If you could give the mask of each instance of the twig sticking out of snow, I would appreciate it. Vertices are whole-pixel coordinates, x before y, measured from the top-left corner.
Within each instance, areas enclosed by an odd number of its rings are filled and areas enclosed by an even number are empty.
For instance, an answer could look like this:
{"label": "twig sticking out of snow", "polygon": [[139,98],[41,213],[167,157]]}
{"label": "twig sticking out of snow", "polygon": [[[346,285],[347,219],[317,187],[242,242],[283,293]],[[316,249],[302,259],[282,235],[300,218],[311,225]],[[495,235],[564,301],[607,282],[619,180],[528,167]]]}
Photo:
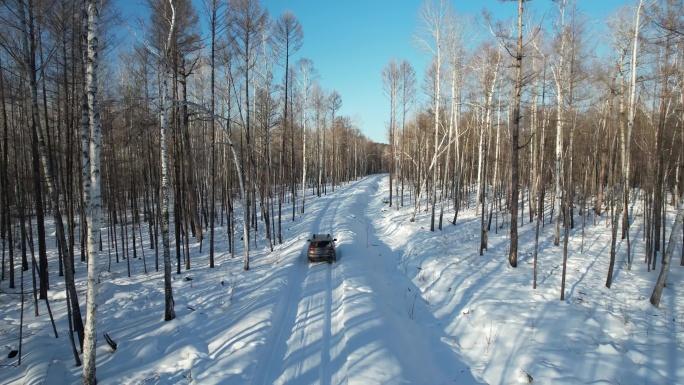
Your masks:
{"label": "twig sticking out of snow", "polygon": [[104,337],[107,343],[113,351],[116,351],[118,344],[105,332],[103,332]]}

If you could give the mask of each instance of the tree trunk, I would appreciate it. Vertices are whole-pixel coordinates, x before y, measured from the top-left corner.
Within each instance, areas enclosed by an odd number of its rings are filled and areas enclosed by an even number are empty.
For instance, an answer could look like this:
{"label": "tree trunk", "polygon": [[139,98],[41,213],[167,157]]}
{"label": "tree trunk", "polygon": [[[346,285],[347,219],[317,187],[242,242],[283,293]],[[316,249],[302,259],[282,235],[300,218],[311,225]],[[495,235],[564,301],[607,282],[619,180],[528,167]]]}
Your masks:
{"label": "tree trunk", "polygon": [[518,34],[516,56],[516,72],[515,101],[513,113],[513,121],[511,137],[511,200],[510,207],[511,213],[509,263],[511,267],[517,267],[518,232],[517,228],[519,191],[518,187],[519,177],[519,161],[518,156],[519,148],[519,137],[521,114],[522,74],[523,42],[523,0],[519,0],[518,13]]}
{"label": "tree trunk", "polygon": [[215,80],[216,76],[215,72],[216,42],[217,10],[218,5],[216,1],[212,1],[211,6],[210,24],[211,32],[211,43],[210,92],[211,126],[211,183],[210,192],[211,196],[210,201],[210,242],[209,263],[211,269],[215,267],[214,247],[215,245],[215,222],[216,204],[215,200],[216,196],[216,144],[215,111]]}
{"label": "tree trunk", "polygon": [[89,118],[89,150],[90,168],[87,172],[90,183],[90,201],[87,209],[88,217],[88,262],[86,300],[86,312],[85,341],[83,351],[83,384],[96,384],[96,358],[97,336],[96,332],[97,318],[97,293],[98,273],[97,262],[98,258],[101,222],[100,151],[101,129],[100,114],[98,100],[98,68],[99,60],[98,56],[99,42],[99,10],[96,0],[87,0],[85,5],[87,17],[87,56],[86,83]]}
{"label": "tree trunk", "polygon": [[165,305],[164,320],[169,321],[175,319],[174,302],[171,281],[171,271],[172,269],[171,260],[169,226],[169,208],[170,202],[169,193],[169,172],[167,142],[168,136],[167,118],[168,108],[168,81],[172,76],[171,72],[170,53],[171,42],[176,24],[176,14],[173,0],[169,0],[169,4],[171,8],[171,22],[166,44],[166,51],[160,59],[162,60],[163,72],[161,76],[162,84],[161,90],[160,135],[161,179],[161,184],[160,188],[161,192],[161,222],[162,244],[164,267],[164,281]]}
{"label": "tree trunk", "polygon": [[680,198],[679,208],[673,226],[664,256],[664,259],[661,266],[661,270],[659,275],[650,300],[651,304],[659,308],[660,297],[665,286],[670,266],[675,248],[678,242],[679,233],[682,229],[684,216],[684,197]]}
{"label": "tree trunk", "polygon": [[22,28],[22,36],[24,63],[29,80],[31,109],[32,129],[36,131],[38,142],[38,149],[51,201],[58,243],[61,253],[69,260],[65,264],[65,285],[71,300],[71,308],[74,324],[74,329],[78,334],[79,342],[83,347],[84,337],[84,328],[75,284],[73,266],[73,254],[68,250],[63,220],[61,214],[60,195],[55,182],[55,176],[50,159],[45,137],[40,126],[41,122],[38,105],[35,52],[35,40],[33,10],[31,2],[19,5]]}

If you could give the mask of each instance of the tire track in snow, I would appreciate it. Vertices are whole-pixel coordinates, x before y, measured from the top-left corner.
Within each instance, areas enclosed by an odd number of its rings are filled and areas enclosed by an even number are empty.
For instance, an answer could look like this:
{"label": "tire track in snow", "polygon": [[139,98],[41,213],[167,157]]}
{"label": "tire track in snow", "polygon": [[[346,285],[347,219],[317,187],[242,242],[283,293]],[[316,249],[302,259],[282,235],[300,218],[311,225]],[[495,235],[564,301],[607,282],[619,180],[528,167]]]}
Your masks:
{"label": "tire track in snow", "polygon": [[281,370],[281,366],[286,349],[286,342],[292,329],[291,328],[296,317],[297,309],[288,305],[289,303],[288,298],[299,297],[301,290],[301,283],[305,278],[306,274],[306,270],[300,269],[293,269],[297,271],[293,275],[292,280],[288,279],[287,286],[281,295],[272,318],[272,325],[275,325],[269,335],[256,366],[254,375],[251,382],[253,384],[259,384],[268,385],[273,384]]}
{"label": "tire track in snow", "polygon": [[[333,276],[338,283],[337,273],[333,274],[336,264],[323,266],[316,264],[306,267],[295,264],[294,271],[289,277],[271,318],[273,327],[259,357],[251,384],[273,384],[296,383],[304,381],[325,384],[336,384],[346,382],[346,357],[342,369],[342,380],[337,379],[339,373],[331,368],[333,359],[338,357],[331,357],[333,290]],[[323,207],[314,221],[310,233],[322,232],[324,228],[334,236],[335,226],[343,202],[347,202],[358,191],[349,185],[342,189],[338,189],[339,193],[319,198]],[[317,345],[320,350],[316,371],[312,371],[310,358],[305,354]],[[322,319],[316,319],[316,311],[322,312]],[[337,333],[344,333],[341,328]],[[318,330],[322,335],[315,335]],[[309,378],[317,375],[318,379]],[[325,271],[319,267],[325,267]]]}
{"label": "tire track in snow", "polygon": [[[320,385],[330,385],[347,383],[347,360],[345,348],[346,340],[343,324],[337,315],[333,318],[333,292],[338,297],[337,293],[343,289],[343,280],[340,276],[343,267],[338,263],[344,263],[343,248],[338,247],[337,263],[330,265],[326,272],[325,296],[324,300],[321,354],[319,372]],[[345,216],[343,206],[355,200],[354,196],[358,191],[356,184],[346,186],[343,195],[336,200],[336,204],[331,215],[327,215],[329,221],[328,225],[334,238],[338,238],[338,242],[343,240],[339,231],[340,220],[350,220]],[[338,368],[334,367],[335,363],[340,363]],[[336,321],[334,325],[332,320]]]}
{"label": "tire track in snow", "polygon": [[[288,349],[288,342],[295,329],[295,323],[299,316],[298,306],[290,306],[293,298],[301,298],[307,276],[309,270],[295,262],[293,272],[288,279],[285,288],[279,298],[271,320],[273,327],[268,336],[256,365],[251,384],[262,384],[266,385],[275,384],[286,368],[283,366]],[[314,223],[322,223],[326,215],[331,209],[332,204],[337,200],[327,197],[327,202],[321,202],[324,206]]]}
{"label": "tire track in snow", "polygon": [[331,264],[327,269],[324,299],[324,314],[322,334],[321,364],[320,367],[320,383],[323,385],[330,385],[332,373],[330,371],[331,360],[330,347],[330,343],[332,331],[331,329],[332,295],[332,280],[331,273],[334,268]]}
{"label": "tire track in snow", "polygon": [[343,318],[344,313],[342,303],[344,295],[345,286],[344,277],[344,265],[336,265],[332,268],[331,289],[328,296],[330,307],[326,306],[326,312],[329,316],[330,321],[329,326],[330,335],[329,344],[329,351],[331,355],[329,368],[331,380],[330,384],[346,384],[348,381],[348,370],[347,363],[348,353],[346,348],[347,344],[347,337],[345,333]]}

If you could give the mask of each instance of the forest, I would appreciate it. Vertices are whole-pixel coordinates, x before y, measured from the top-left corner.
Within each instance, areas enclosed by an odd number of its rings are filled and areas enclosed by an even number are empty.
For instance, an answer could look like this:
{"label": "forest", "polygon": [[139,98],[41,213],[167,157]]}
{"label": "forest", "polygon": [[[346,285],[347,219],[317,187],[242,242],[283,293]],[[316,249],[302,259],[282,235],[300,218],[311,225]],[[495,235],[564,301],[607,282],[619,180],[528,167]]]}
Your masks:
{"label": "forest", "polygon": [[[387,111],[387,143],[374,143],[361,132],[351,117],[339,114],[344,95],[326,88],[316,72],[315,59],[297,57],[305,40],[304,27],[292,11],[273,16],[258,0],[144,0],[150,15],[131,28],[112,0],[6,0],[0,6],[0,179],[1,287],[16,289],[19,269],[34,272],[34,298],[47,301],[51,280],[65,280],[75,361],[83,367],[84,383],[95,383],[94,345],[97,316],[96,295],[98,259],[108,255],[117,263],[134,259],[141,250],[143,232],[153,245],[154,265],[144,268],[164,272],[167,321],[175,318],[170,276],[199,264],[214,267],[215,228],[225,229],[230,254],[243,257],[243,270],[250,270],[250,250],[265,244],[271,249],[284,243],[283,228],[307,208],[307,196],[322,196],[369,174],[389,173],[389,208],[413,207],[413,217],[430,216],[430,232],[458,223],[460,210],[474,206],[480,218],[480,255],[487,249],[488,232],[499,226],[511,235],[507,263],[515,269],[518,257],[518,227],[526,223],[555,226],[554,245],[567,248],[569,229],[586,226],[575,218],[608,217],[611,224],[610,266],[605,285],[610,289],[617,242],[625,240],[629,264],[642,263],[664,275],[650,301],[657,306],[675,245],[682,243],[684,116],[684,3],[680,0],[634,0],[599,26],[588,18],[578,1],[554,0],[543,15],[526,9],[536,0],[504,1],[518,10],[516,20],[497,20],[485,10],[482,15],[459,15],[447,1],[427,0],[420,8],[415,40],[431,63],[424,74],[418,74],[409,60],[390,59],[380,75],[391,110]],[[628,229],[638,220],[644,224],[645,255],[632,254]],[[86,293],[78,290],[73,271],[87,270]],[[208,250],[206,259],[190,260],[192,243]],[[56,245],[59,257],[48,265],[50,244]],[[122,45],[124,31],[135,35],[134,44]],[[666,216],[678,212],[674,227],[667,226]],[[641,218],[631,211],[638,204],[646,208]],[[46,233],[46,223],[54,221],[54,234]]]}
{"label": "forest", "polygon": [[[570,229],[585,226],[588,211],[611,218],[610,266],[604,286],[611,288],[618,237],[626,242],[628,268],[639,257],[650,270],[657,270],[659,257],[663,268],[650,302],[657,307],[675,246],[682,241],[682,185],[684,136],[683,5],[680,1],[635,1],[633,5],[621,8],[602,26],[594,26],[577,1],[555,0],[551,11],[536,16],[524,8],[530,1],[519,0],[516,22],[495,21],[485,8],[480,20],[456,13],[448,2],[428,1],[420,8],[416,41],[431,60],[420,86],[410,61],[391,59],[382,72],[385,95],[391,100],[388,130],[389,144],[390,204],[404,205],[407,192],[414,207],[412,222],[421,211],[430,212],[430,231],[441,230],[445,222],[456,224],[460,208],[471,205],[470,195],[481,217],[479,255],[485,250],[494,219],[498,228],[500,215],[511,236],[507,262],[516,268],[518,256],[518,227],[527,222],[537,224],[537,234],[546,221],[555,228],[554,245],[564,247],[563,289]],[[645,255],[634,256],[628,229],[638,219],[644,224]],[[668,236],[665,220],[667,211],[676,211],[676,221]],[[638,203],[646,213],[637,219],[632,210]],[[447,205],[453,206],[453,218],[443,218]],[[476,42],[483,29],[489,38]],[[581,215],[582,223],[575,223],[576,212]],[[684,252],[679,263],[684,265]]]}

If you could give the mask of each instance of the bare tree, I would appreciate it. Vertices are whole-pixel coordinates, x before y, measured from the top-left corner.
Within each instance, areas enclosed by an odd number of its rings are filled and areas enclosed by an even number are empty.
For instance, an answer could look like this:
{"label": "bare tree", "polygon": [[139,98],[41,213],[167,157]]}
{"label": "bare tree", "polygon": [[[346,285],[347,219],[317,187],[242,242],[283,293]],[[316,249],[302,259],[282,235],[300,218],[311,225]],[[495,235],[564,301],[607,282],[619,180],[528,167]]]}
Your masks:
{"label": "bare tree", "polygon": [[563,152],[564,114],[564,106],[566,89],[568,80],[568,75],[566,59],[568,46],[565,20],[567,0],[558,0],[559,20],[559,24],[557,33],[560,40],[560,46],[558,54],[558,59],[551,65],[556,86],[556,96],[557,100],[556,113],[555,171],[555,197],[552,212],[557,212],[555,222],[554,245],[560,245],[560,232],[561,208],[563,196],[562,180]]}
{"label": "bare tree", "polygon": [[309,117],[308,113],[310,101],[312,94],[313,87],[317,80],[317,74],[312,61],[309,59],[304,58],[297,61],[297,66],[299,74],[299,81],[301,89],[301,104],[302,146],[302,161],[301,202],[301,213],[304,213],[306,197],[305,193],[307,173],[307,134]]}
{"label": "bare tree", "polygon": [[222,0],[205,0],[205,7],[209,15],[209,22],[211,38],[210,45],[210,88],[211,142],[211,174],[210,221],[210,250],[209,255],[210,269],[215,267],[214,247],[215,245],[215,221],[216,205],[215,201],[216,193],[216,165],[217,161],[216,156],[216,149],[217,145],[216,136],[216,121],[215,117],[216,97],[216,64],[217,36],[219,29],[220,12],[225,4]]}
{"label": "bare tree", "polygon": [[[84,340],[84,330],[75,282],[72,262],[73,254],[68,249],[61,209],[64,205],[60,201],[60,192],[57,185],[55,174],[44,130],[41,121],[39,109],[37,77],[35,20],[34,5],[32,1],[27,2],[17,1],[21,25],[21,64],[28,78],[30,97],[30,124],[33,137],[37,139],[38,150],[50,197],[53,217],[55,222],[58,245],[63,256],[67,258],[65,269],[65,283],[68,296],[71,302],[71,309],[74,325],[74,329],[78,335],[80,345],[83,346]],[[76,362],[80,366],[80,359],[75,355]]]}
{"label": "bare tree", "polygon": [[[403,60],[399,66],[400,80],[401,89],[399,93],[399,102],[401,105],[401,136],[399,153],[400,151],[401,157],[398,163],[400,168],[399,172],[401,181],[400,200],[399,205],[397,205],[397,209],[404,204],[404,191],[405,169],[403,165],[404,154],[406,150],[405,147],[406,143],[405,138],[406,123],[407,115],[414,101],[416,93],[416,78],[415,71],[411,65],[407,60]],[[458,140],[457,142],[457,149],[458,147]]]}
{"label": "bare tree", "polygon": [[[546,134],[545,124],[540,124],[540,120],[547,115],[544,111],[545,101],[545,92],[542,91],[541,109],[539,106],[538,95],[541,82],[541,89],[545,91],[546,73],[546,57],[540,46],[540,38],[536,37],[531,41],[538,55],[533,56],[533,65],[535,72],[540,72],[542,76],[537,76],[533,87],[532,122],[532,126],[535,134],[539,134],[538,142],[533,143],[533,146],[536,150],[537,156],[532,156],[533,164],[533,173],[536,177],[535,185],[537,206],[536,211],[535,240],[533,263],[533,289],[537,288],[537,275],[538,271],[537,266],[539,243],[540,227],[543,219],[544,205],[544,200],[542,194],[543,190],[544,158],[544,146]],[[541,119],[538,115],[542,115]]]}
{"label": "bare tree", "polygon": [[316,182],[316,194],[319,198],[321,196],[323,175],[324,157],[324,144],[323,139],[325,132],[325,123],[327,114],[327,110],[325,93],[318,83],[313,90],[313,101],[314,117],[316,128],[316,165],[317,169]]}
{"label": "bare tree", "polygon": [[96,363],[97,327],[97,291],[98,275],[97,269],[101,222],[101,194],[100,161],[101,127],[98,88],[99,10],[97,0],[87,0],[85,4],[85,11],[87,15],[87,47],[86,78],[89,130],[89,168],[88,172],[90,193],[89,206],[87,210],[88,216],[88,262],[85,337],[83,352],[83,384],[96,384]]}
{"label": "bare tree", "polygon": [[[663,249],[665,241],[664,216],[665,198],[664,194],[665,190],[664,184],[667,164],[666,165],[665,136],[668,117],[673,107],[670,82],[673,72],[672,60],[675,41],[675,35],[670,32],[676,29],[675,16],[677,10],[681,11],[681,7],[673,0],[666,0],[661,13],[661,18],[655,22],[667,32],[658,44],[660,49],[664,49],[664,55],[659,58],[658,69],[661,84],[658,99],[659,104],[656,118],[657,126],[655,139],[656,143],[655,147],[655,182],[653,186],[653,203],[652,207],[653,229],[653,246],[654,256],[652,260],[652,268],[656,269],[657,253]],[[661,247],[661,236],[663,245]]]}
{"label": "bare tree", "polygon": [[[455,163],[457,164],[460,153],[460,114],[461,96],[463,85],[463,70],[466,53],[464,47],[464,43],[468,38],[468,34],[470,27],[470,20],[464,17],[459,17],[454,13],[454,20],[449,25],[446,52],[447,50],[450,79],[450,87],[448,129],[448,133],[446,155],[444,163],[444,168],[440,201],[441,201],[438,227],[441,231],[445,207],[449,190],[448,185],[450,176],[450,166],[452,162],[451,148],[455,146]],[[455,179],[459,179],[456,183],[457,186],[460,182],[460,170],[456,164],[456,174]],[[457,202],[457,197],[453,202]]]}
{"label": "bare tree", "polygon": [[429,169],[432,173],[432,182],[431,201],[432,209],[430,230],[434,232],[435,226],[435,214],[437,194],[437,182],[438,178],[437,165],[438,157],[441,149],[440,144],[440,113],[442,62],[447,43],[448,33],[452,19],[452,10],[449,4],[443,0],[439,0],[439,4],[434,4],[432,0],[427,0],[425,4],[421,7],[419,16],[422,26],[421,34],[417,38],[422,48],[432,55],[432,59],[434,72],[432,88],[429,92],[432,94],[433,112],[433,134],[434,144],[432,159]]}
{"label": "bare tree", "polygon": [[2,143],[2,157],[0,160],[0,177],[2,181],[2,186],[0,186],[0,235],[3,243],[2,260],[0,264],[1,273],[0,280],[5,280],[5,249],[6,245],[10,245],[8,252],[9,264],[9,287],[13,289],[15,285],[14,278],[14,257],[13,238],[11,224],[10,206],[9,159],[9,125],[6,107],[6,99],[3,63],[0,59],[0,106],[2,121],[3,138]]}
{"label": "bare tree", "polygon": [[[258,0],[229,0],[228,26],[230,33],[234,37],[232,47],[237,58],[240,62],[244,82],[242,88],[245,95],[241,95],[244,107],[240,109],[241,114],[240,121],[245,130],[247,151],[248,167],[252,170],[256,168],[255,163],[252,133],[250,129],[251,121],[250,113],[252,108],[250,94],[251,84],[251,71],[256,63],[258,50],[260,46],[259,42],[263,37],[263,31],[268,25],[268,12],[262,10]],[[245,251],[244,260],[244,270],[249,270],[249,228],[250,224],[249,215],[250,206],[248,197],[244,193],[241,198],[243,202],[243,216],[244,220],[243,239]],[[244,182],[246,192],[245,170],[241,169],[241,177]],[[249,184],[253,186],[254,182]]]}
{"label": "bare tree", "polygon": [[622,224],[623,224],[623,236],[627,241],[627,250],[628,270],[631,270],[631,252],[629,230],[629,190],[631,174],[631,145],[636,109],[636,98],[637,66],[639,42],[639,36],[641,15],[643,6],[643,0],[638,0],[638,3],[635,16],[633,42],[631,56],[628,111],[626,132],[623,133],[622,148],[622,167],[623,175],[622,179],[623,191],[623,204],[624,206]]}
{"label": "bare tree", "polygon": [[510,204],[511,216],[509,263],[511,267],[517,267],[518,231],[517,226],[519,190],[519,138],[521,115],[521,99],[523,83],[522,74],[523,44],[523,15],[524,9],[523,5],[525,0],[518,0],[518,21],[517,26],[518,32],[515,57],[515,70],[516,74],[515,89],[515,94],[511,130],[511,149],[510,153],[511,159],[511,200]]}
{"label": "bare tree", "polygon": [[[330,155],[333,157],[331,162],[326,162],[326,149],[328,141],[326,139],[326,131],[323,129],[323,138],[322,147],[323,151],[322,155],[323,159],[323,163],[322,168],[324,180],[323,185],[324,192],[327,194],[327,184],[329,176],[333,175],[332,171],[335,164],[334,153],[334,149],[335,139],[334,135],[335,131],[336,114],[342,106],[342,96],[334,89],[329,95],[327,99],[328,107],[331,115],[330,128],[332,137],[329,143],[332,143],[331,150],[332,154]],[[334,179],[331,187],[332,187],[334,192]],[[330,164],[330,169],[326,168],[328,164]]]}
{"label": "bare tree", "polygon": [[[173,150],[182,154],[174,165],[175,181],[174,195],[174,219],[178,227],[185,226],[185,242],[180,241],[181,231],[176,232],[176,253],[178,259],[184,242],[186,249],[186,268],[190,268],[190,258],[187,252],[189,239],[187,226],[192,225],[192,234],[196,236],[197,242],[201,243],[203,239],[202,225],[199,216],[199,201],[197,195],[196,169],[190,137],[190,129],[187,99],[187,84],[198,59],[189,58],[191,54],[198,51],[200,47],[200,38],[198,28],[198,15],[191,0],[174,0],[176,19],[176,25],[170,41],[169,56],[171,70],[170,93],[173,100],[168,123],[175,128],[172,137],[174,146]],[[149,44],[159,52],[165,51],[169,29],[169,0],[146,0],[151,12],[151,27],[148,32],[150,39]]]}
{"label": "bare tree", "polygon": [[679,233],[682,229],[684,218],[684,196],[680,198],[679,207],[672,229],[665,253],[664,254],[664,259],[661,266],[661,270],[655,285],[652,295],[649,302],[656,307],[659,307],[660,297],[665,286],[670,266],[675,248],[678,242]]}
{"label": "bare tree", "polygon": [[[488,138],[492,129],[492,116],[494,108],[493,99],[498,83],[502,50],[500,43],[495,54],[492,48],[482,50],[485,56],[483,59],[482,85],[484,88],[484,115],[480,130],[479,139],[478,166],[478,189],[476,201],[479,207],[481,201],[481,231],[480,256],[487,248],[487,236],[486,216],[488,181],[487,169],[488,147]],[[493,63],[493,69],[487,64]]]}
{"label": "bare tree", "polygon": [[162,68],[160,76],[161,80],[160,111],[160,141],[161,175],[161,221],[162,243],[164,266],[164,277],[165,305],[164,320],[169,321],[175,319],[175,315],[173,295],[171,281],[171,262],[169,228],[169,207],[170,203],[169,190],[169,172],[167,142],[168,134],[168,122],[167,115],[169,107],[169,91],[168,82],[172,77],[171,54],[173,37],[176,26],[176,12],[174,0],[168,0],[170,14],[168,18],[168,34],[163,51],[159,53],[160,64]]}
{"label": "bare tree", "polygon": [[[282,124],[284,133],[288,125],[288,104],[289,100],[288,95],[289,88],[290,62],[290,57],[300,50],[303,43],[303,28],[292,11],[286,11],[275,21],[273,38],[275,42],[275,50],[282,61],[282,64],[285,70],[284,89],[284,104]],[[295,144],[294,126],[292,123],[290,136],[291,140],[291,179],[292,207],[292,221],[295,221],[296,207],[296,199],[294,199],[296,191],[295,174]],[[283,138],[283,147],[285,142]]]}
{"label": "bare tree", "polygon": [[395,155],[396,149],[395,137],[396,123],[396,114],[398,93],[401,86],[401,80],[398,63],[394,60],[390,60],[386,67],[382,70],[383,85],[384,91],[390,102],[390,119],[388,128],[389,138],[390,157],[389,168],[389,207],[392,207],[392,197],[393,187],[392,189],[394,167],[396,159]]}
{"label": "bare tree", "polygon": [[[522,117],[521,104],[523,83],[522,62],[524,56],[523,31],[524,2],[530,0],[509,0],[508,1],[518,1],[517,26],[517,35],[515,52],[511,52],[510,45],[505,41],[510,38],[501,31],[492,31],[500,40],[514,61],[513,66],[515,70],[514,98],[511,119],[512,124],[509,124],[510,136],[511,140],[510,145],[510,192],[508,204],[511,216],[510,219],[510,244],[508,260],[511,267],[517,267],[518,239],[518,217],[520,181],[519,139],[520,135],[520,129]],[[486,12],[485,14],[487,20],[489,18]]]}

